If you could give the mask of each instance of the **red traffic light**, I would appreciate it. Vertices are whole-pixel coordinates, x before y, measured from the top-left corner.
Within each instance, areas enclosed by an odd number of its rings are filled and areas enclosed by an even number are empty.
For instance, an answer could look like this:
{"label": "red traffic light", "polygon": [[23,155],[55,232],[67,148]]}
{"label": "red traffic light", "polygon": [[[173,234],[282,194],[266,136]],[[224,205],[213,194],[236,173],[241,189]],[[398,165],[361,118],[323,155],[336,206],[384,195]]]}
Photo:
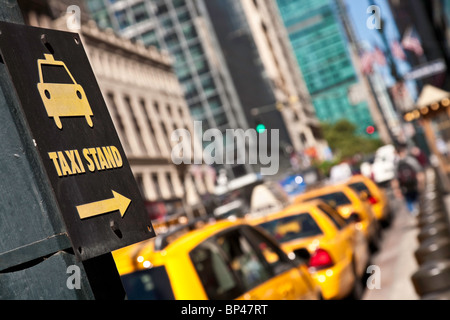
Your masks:
{"label": "red traffic light", "polygon": [[368,126],[366,129],[367,134],[371,135],[375,133],[375,127],[373,126]]}

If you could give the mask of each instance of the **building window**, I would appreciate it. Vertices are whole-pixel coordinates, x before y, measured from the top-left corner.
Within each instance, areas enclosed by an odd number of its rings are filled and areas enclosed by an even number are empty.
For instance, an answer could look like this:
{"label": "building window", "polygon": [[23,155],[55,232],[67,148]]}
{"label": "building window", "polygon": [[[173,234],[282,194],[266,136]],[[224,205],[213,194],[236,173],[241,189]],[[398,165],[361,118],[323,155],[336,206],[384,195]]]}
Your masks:
{"label": "building window", "polygon": [[191,18],[189,12],[187,11],[186,11],[179,13],[178,16],[179,23],[182,24],[182,23],[190,21]]}
{"label": "building window", "polygon": [[191,24],[187,24],[182,27],[182,29],[183,33],[186,39],[186,41],[188,41],[192,39],[197,38],[197,33],[193,25]]}
{"label": "building window", "polygon": [[159,49],[159,45],[157,37],[156,32],[155,30],[151,30],[146,32],[141,35],[142,43],[143,41],[144,45],[148,46],[152,45],[158,47]]}
{"label": "building window", "polygon": [[147,149],[144,142],[141,129],[138,122],[132,107],[130,97],[126,96],[125,96],[124,100],[129,112],[130,116],[132,119],[135,129],[137,133],[137,139],[141,148],[142,148],[143,153],[147,153]]}
{"label": "building window", "polygon": [[209,97],[215,93],[216,89],[215,84],[212,78],[213,77],[207,76],[201,80],[201,82],[204,92],[207,97]]}
{"label": "building window", "polygon": [[188,99],[192,98],[198,95],[198,92],[194,82],[187,82],[184,84],[185,94],[185,98]]}
{"label": "building window", "polygon": [[201,45],[200,44],[196,44],[189,47],[189,52],[190,50],[191,55],[193,58],[194,59],[198,57],[203,56],[203,50]]}
{"label": "building window", "polygon": [[137,174],[135,177],[136,182],[137,184],[142,197],[145,199],[146,199],[145,186],[144,188],[143,178],[142,174]]}
{"label": "building window", "polygon": [[113,93],[107,93],[107,102],[112,115],[112,118],[116,121],[114,122],[117,126],[118,132],[120,133],[124,143],[124,147],[127,152],[130,152],[130,145],[125,129],[122,118],[118,110],[115,100],[115,98]]}
{"label": "building window", "polygon": [[116,18],[120,29],[124,29],[131,25],[127,15],[126,10],[120,10],[115,13],[115,16]]}
{"label": "building window", "polygon": [[209,68],[207,63],[205,59],[201,58],[194,61],[194,65],[197,71],[198,75],[201,75],[206,73],[209,72]]}
{"label": "building window", "polygon": [[161,154],[161,151],[158,145],[158,143],[156,143],[156,138],[155,131],[148,112],[145,101],[144,99],[140,99],[140,104],[148,126],[151,134],[150,140],[151,138],[152,142],[152,143],[156,150],[157,154]]}
{"label": "building window", "polygon": [[108,28],[112,28],[112,26],[110,18],[108,13],[106,10],[102,10],[102,11],[97,12],[94,14],[93,15],[94,20],[96,20],[99,28],[104,29]]}
{"label": "building window", "polygon": [[300,139],[303,145],[306,145],[307,144],[307,140],[305,134],[303,133],[300,134]]}
{"label": "building window", "polygon": [[211,110],[211,111],[215,112],[214,111],[222,110],[222,106],[221,101],[219,97],[220,96],[216,96],[209,99],[208,98],[208,103]]}
{"label": "building window", "polygon": [[170,17],[171,16],[166,16],[160,20],[160,24],[161,24],[163,28],[167,30],[173,28],[173,23]]}
{"label": "building window", "polygon": [[185,63],[181,63],[183,64],[177,64],[175,71],[180,82],[184,82],[183,83],[191,78],[190,70],[189,66]]}
{"label": "building window", "polygon": [[168,10],[167,6],[163,3],[159,3],[157,6],[155,14],[157,15],[161,15],[168,12]]}
{"label": "building window", "polygon": [[216,126],[219,127],[224,125],[228,123],[228,120],[225,114],[226,113],[222,113],[213,117],[216,123]]}
{"label": "building window", "polygon": [[185,0],[174,0],[172,1],[175,8],[179,8],[184,6],[185,4]]}
{"label": "building window", "polygon": [[157,173],[153,173],[152,172],[151,177],[153,184],[155,193],[157,197],[157,199],[162,199],[162,196],[159,183],[158,175]]}
{"label": "building window", "polygon": [[192,116],[196,119],[202,118],[203,114],[204,114],[204,110],[202,105],[200,104],[202,103],[197,103],[190,106],[190,112]]}
{"label": "building window", "polygon": [[171,194],[171,198],[175,198],[176,196],[175,190],[173,184],[172,177],[170,173],[167,173],[165,174],[168,186]]}
{"label": "building window", "polygon": [[132,11],[136,22],[137,23],[147,20],[149,17],[148,13],[146,9],[144,1],[132,7]]}
{"label": "building window", "polygon": [[179,46],[179,41],[177,36],[176,33],[169,33],[164,39],[166,43],[167,47],[171,49],[176,47]]}

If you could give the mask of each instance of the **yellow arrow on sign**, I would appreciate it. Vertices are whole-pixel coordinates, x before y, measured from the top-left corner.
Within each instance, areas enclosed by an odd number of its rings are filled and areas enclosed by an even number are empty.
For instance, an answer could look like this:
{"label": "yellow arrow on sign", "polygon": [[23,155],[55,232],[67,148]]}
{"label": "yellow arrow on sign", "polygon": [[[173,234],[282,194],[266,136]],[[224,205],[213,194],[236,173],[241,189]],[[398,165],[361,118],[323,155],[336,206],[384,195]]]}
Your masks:
{"label": "yellow arrow on sign", "polygon": [[79,213],[80,219],[84,219],[96,216],[101,215],[114,211],[119,210],[122,218],[125,214],[129,205],[131,202],[131,200],[112,190],[113,198],[82,205],[76,207]]}

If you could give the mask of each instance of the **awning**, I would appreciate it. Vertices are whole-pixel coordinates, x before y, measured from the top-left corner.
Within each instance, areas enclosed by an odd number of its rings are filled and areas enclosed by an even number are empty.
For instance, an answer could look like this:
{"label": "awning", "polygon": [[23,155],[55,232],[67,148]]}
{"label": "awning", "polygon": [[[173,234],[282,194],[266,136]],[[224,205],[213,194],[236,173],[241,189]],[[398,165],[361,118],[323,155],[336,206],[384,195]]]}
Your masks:
{"label": "awning", "polygon": [[415,105],[415,109],[411,111],[404,114],[404,121],[410,122],[418,119],[422,117],[426,117],[432,115],[438,111],[439,111],[450,106],[450,93],[442,89],[435,87],[431,85],[426,85],[423,89]]}
{"label": "awning", "polygon": [[430,106],[435,103],[438,103],[443,100],[450,97],[450,92],[440,89],[431,85],[426,85],[423,89],[418,99],[416,104],[416,108],[420,108]]}

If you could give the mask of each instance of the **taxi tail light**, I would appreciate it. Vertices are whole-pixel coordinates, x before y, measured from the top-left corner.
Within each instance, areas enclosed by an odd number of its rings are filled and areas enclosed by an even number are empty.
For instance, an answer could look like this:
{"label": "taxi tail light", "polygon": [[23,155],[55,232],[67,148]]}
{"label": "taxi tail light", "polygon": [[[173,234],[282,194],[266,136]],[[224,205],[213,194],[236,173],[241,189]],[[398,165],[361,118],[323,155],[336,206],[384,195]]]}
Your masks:
{"label": "taxi tail light", "polygon": [[324,269],[330,267],[332,267],[334,264],[333,260],[330,255],[326,250],[318,248],[311,257],[309,261],[309,266],[310,268],[314,268],[316,270]]}
{"label": "taxi tail light", "polygon": [[373,205],[374,204],[378,203],[378,199],[372,196],[371,195],[368,199],[369,203]]}

